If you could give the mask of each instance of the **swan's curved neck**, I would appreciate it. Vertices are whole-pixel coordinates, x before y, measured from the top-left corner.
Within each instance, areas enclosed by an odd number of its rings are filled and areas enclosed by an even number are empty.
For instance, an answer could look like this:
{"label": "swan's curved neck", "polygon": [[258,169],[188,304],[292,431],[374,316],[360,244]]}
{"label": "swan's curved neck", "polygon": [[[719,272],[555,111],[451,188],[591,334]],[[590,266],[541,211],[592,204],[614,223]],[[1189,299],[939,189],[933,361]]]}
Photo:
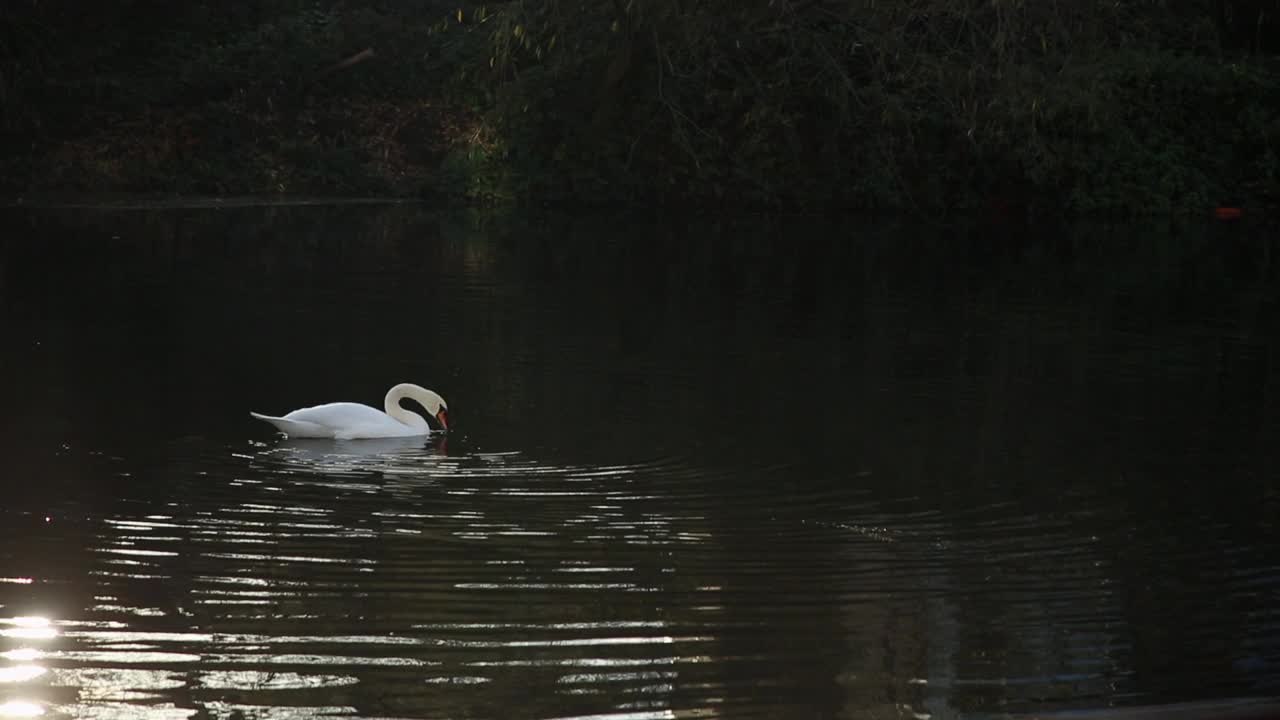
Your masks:
{"label": "swan's curved neck", "polygon": [[421,415],[401,407],[400,401],[407,397],[412,397],[411,386],[402,384],[394,387],[387,393],[384,402],[385,412],[394,419],[411,427],[421,429],[430,427],[427,422]]}

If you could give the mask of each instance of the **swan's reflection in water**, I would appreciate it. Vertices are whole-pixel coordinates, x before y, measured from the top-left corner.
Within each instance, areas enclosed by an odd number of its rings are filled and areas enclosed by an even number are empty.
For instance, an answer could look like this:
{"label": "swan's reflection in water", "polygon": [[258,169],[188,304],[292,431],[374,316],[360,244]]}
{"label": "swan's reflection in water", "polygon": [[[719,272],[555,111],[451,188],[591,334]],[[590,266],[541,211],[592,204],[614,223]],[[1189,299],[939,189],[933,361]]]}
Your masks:
{"label": "swan's reflection in water", "polygon": [[273,455],[286,461],[324,470],[330,465],[340,467],[345,464],[360,465],[376,465],[387,462],[399,462],[447,455],[447,440],[442,436],[433,435],[429,437],[401,437],[353,440],[283,438],[263,455]]}
{"label": "swan's reflection in water", "polygon": [[[253,456],[254,464],[271,474],[292,476],[296,479],[309,478],[315,483],[332,485],[335,479],[341,487],[352,488],[352,481],[367,480],[395,476],[402,479],[425,478],[447,457],[447,438],[434,435],[429,437],[408,437],[348,440],[284,438],[274,444],[267,445]],[[246,479],[251,484],[255,479]]]}

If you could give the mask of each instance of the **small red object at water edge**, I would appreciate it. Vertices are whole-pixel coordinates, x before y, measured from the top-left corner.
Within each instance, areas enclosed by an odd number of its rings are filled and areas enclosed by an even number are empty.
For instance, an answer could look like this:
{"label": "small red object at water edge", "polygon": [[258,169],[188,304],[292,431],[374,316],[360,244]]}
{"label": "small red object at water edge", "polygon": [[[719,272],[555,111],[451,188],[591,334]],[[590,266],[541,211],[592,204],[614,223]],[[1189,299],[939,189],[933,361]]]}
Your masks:
{"label": "small red object at water edge", "polygon": [[1230,220],[1240,218],[1242,214],[1242,209],[1238,207],[1219,206],[1214,209],[1214,217],[1220,220]]}

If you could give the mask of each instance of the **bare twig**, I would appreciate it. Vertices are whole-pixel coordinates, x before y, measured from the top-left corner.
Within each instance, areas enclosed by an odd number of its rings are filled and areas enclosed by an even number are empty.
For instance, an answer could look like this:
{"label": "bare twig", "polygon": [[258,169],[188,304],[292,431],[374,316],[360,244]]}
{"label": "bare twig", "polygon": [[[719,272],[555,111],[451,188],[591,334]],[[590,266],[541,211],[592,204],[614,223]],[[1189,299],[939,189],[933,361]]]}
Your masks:
{"label": "bare twig", "polygon": [[372,58],[375,54],[373,48],[367,48],[352,56],[336,63],[322,70],[316,77],[321,78],[343,69],[345,69]]}

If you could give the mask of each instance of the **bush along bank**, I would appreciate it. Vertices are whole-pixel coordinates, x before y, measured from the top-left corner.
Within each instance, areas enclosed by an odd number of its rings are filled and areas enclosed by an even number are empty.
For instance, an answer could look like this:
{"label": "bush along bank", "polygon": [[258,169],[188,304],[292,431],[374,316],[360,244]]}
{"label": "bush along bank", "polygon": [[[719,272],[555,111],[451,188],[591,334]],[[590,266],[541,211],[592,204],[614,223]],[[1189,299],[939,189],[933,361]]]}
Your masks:
{"label": "bush along bank", "polygon": [[1233,47],[1233,27],[1264,28],[1223,17],[1231,2],[1047,3],[1013,0],[915,0],[904,2],[806,0],[742,3],[729,0],[634,0],[594,3],[517,0],[456,15],[432,30],[457,59],[452,90],[478,99],[487,144],[455,149],[452,164],[471,173],[466,192],[551,199],[746,205],[797,209],[1050,208],[1078,213],[1204,211],[1222,204],[1264,206],[1280,197],[1280,67],[1273,46]]}
{"label": "bush along bank", "polygon": [[1220,0],[1046,3],[1029,0],[598,0],[523,0],[458,6],[436,0],[317,2],[270,0],[250,6],[122,0],[108,8],[18,1],[0,12],[0,182],[7,191],[371,194],[425,196],[447,203],[521,202],[569,205],[680,205],[808,210],[1029,209],[1141,214],[1274,205],[1280,196],[1279,0]]}

